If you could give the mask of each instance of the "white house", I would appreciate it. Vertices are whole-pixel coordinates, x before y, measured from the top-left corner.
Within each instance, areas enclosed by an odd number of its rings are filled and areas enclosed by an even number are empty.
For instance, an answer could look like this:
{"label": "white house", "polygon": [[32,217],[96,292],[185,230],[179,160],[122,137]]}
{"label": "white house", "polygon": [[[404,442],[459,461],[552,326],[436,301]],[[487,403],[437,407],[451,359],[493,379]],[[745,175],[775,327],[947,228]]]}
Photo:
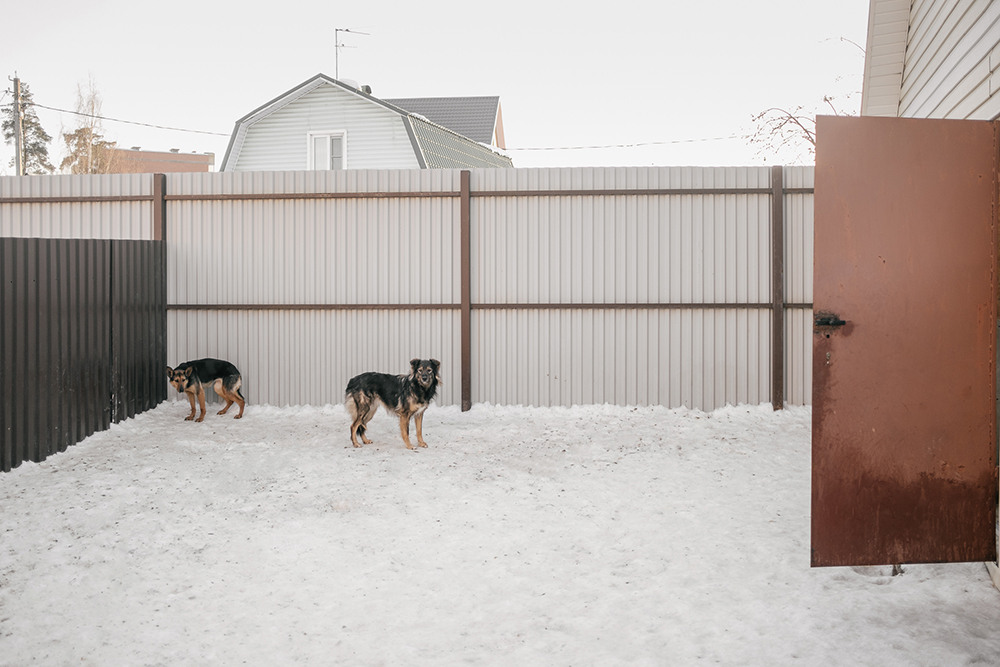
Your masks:
{"label": "white house", "polygon": [[861,115],[868,116],[993,120],[1000,117],[1000,2],[964,0],[871,0],[870,8]]}
{"label": "white house", "polygon": [[[513,167],[511,159],[502,152],[503,132],[498,98],[414,98],[399,101],[411,105],[410,110],[371,95],[371,89],[319,74],[256,109],[236,122],[220,171],[255,171],[354,169],[474,168]],[[481,136],[472,139],[450,126],[472,129]]]}

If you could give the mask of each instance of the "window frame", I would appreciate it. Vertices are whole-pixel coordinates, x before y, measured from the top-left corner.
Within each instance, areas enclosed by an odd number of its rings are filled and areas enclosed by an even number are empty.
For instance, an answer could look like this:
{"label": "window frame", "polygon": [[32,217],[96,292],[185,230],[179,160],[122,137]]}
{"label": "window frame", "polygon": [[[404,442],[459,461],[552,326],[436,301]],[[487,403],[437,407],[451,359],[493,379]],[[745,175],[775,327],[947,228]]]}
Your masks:
{"label": "window frame", "polygon": [[[348,167],[348,151],[347,130],[329,130],[327,131],[313,131],[307,132],[307,170],[314,171],[339,171],[331,168],[323,169],[317,169],[315,166],[315,157],[314,144],[316,139],[326,137],[327,139],[340,138],[342,146],[342,166],[340,170],[346,170]],[[328,141],[328,151],[330,147],[331,142]]]}

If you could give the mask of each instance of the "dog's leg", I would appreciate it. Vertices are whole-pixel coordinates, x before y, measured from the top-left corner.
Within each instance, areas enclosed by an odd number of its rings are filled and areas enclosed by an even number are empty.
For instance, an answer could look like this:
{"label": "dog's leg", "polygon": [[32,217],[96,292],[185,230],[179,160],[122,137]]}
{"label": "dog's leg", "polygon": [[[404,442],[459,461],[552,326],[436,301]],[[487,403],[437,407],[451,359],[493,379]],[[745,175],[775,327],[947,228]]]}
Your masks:
{"label": "dog's leg", "polygon": [[197,388],[197,397],[199,402],[200,412],[200,416],[194,421],[199,422],[203,422],[206,413],[205,396],[204,388],[199,384]]}
{"label": "dog's leg", "polygon": [[213,387],[218,396],[226,401],[225,407],[216,413],[219,415],[224,415],[234,402],[228,389],[226,388],[222,379],[218,379],[214,382]]}
{"label": "dog's leg", "polygon": [[409,437],[409,426],[410,414],[404,410],[401,410],[399,414],[400,420],[400,433],[407,449],[414,449]]}
{"label": "dog's leg", "polygon": [[378,404],[374,399],[368,405],[362,417],[361,425],[359,432],[363,442],[366,444],[370,444],[373,442],[366,435],[367,425],[372,419],[377,411]]}
{"label": "dog's leg", "polygon": [[364,436],[364,429],[365,417],[367,413],[367,408],[364,404],[360,402],[358,396],[352,395],[347,399],[349,403],[347,407],[352,417],[352,421],[350,429],[350,434],[352,446],[356,448],[361,446],[357,439],[359,433],[366,443],[370,442]]}
{"label": "dog's leg", "polygon": [[362,445],[357,442],[356,436],[360,436],[361,440],[364,444],[371,444],[372,442],[365,434],[366,428],[366,424],[364,420],[364,416],[361,415],[353,421],[351,427],[351,436],[353,447],[359,447]]}
{"label": "dog's leg", "polygon": [[360,415],[357,415],[353,420],[351,426],[351,431],[350,431],[352,446],[356,448],[361,447],[361,445],[357,440],[357,434],[360,432],[363,438],[363,425],[360,419]]}
{"label": "dog's leg", "polygon": [[235,419],[239,419],[243,416],[245,405],[245,400],[240,391],[241,385],[242,383],[241,376],[237,376],[235,385],[232,390],[233,398],[239,406],[239,412],[235,417]]}
{"label": "dog's leg", "polygon": [[194,419],[196,413],[195,402],[195,398],[193,393],[189,391],[185,391],[185,395],[189,401],[191,410],[189,415],[184,419],[189,421]]}
{"label": "dog's leg", "polygon": [[424,441],[422,434],[422,427],[423,409],[422,411],[417,412],[414,419],[415,423],[418,445],[425,448],[429,445]]}

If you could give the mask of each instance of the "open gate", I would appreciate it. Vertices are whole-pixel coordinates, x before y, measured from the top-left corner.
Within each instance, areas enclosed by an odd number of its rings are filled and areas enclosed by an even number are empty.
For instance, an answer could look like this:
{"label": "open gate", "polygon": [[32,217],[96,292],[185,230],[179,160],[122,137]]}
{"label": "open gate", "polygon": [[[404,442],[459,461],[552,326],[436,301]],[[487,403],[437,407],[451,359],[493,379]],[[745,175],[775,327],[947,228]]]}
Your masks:
{"label": "open gate", "polygon": [[820,117],[817,123],[815,221],[813,395],[812,565],[823,566],[996,560],[997,501],[996,381],[998,125],[992,122],[861,117]]}

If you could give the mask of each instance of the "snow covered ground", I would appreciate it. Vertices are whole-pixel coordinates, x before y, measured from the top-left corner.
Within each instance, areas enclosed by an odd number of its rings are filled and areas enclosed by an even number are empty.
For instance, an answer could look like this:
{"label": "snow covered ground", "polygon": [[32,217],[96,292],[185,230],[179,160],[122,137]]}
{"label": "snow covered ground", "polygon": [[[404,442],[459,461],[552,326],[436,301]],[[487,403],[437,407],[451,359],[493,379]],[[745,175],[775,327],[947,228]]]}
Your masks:
{"label": "snow covered ground", "polygon": [[911,566],[893,578],[886,568],[809,568],[810,413],[807,408],[732,407],[713,412],[601,406],[551,409],[476,405],[471,412],[432,406],[424,421],[428,450],[404,450],[395,421],[380,412],[368,431],[376,444],[352,449],[343,406],[283,409],[250,405],[242,421],[210,414],[202,424],[183,421],[188,403],[171,401],[38,464],[26,463],[0,479],[0,665],[604,665],[1000,665],[1000,598],[982,563]]}

